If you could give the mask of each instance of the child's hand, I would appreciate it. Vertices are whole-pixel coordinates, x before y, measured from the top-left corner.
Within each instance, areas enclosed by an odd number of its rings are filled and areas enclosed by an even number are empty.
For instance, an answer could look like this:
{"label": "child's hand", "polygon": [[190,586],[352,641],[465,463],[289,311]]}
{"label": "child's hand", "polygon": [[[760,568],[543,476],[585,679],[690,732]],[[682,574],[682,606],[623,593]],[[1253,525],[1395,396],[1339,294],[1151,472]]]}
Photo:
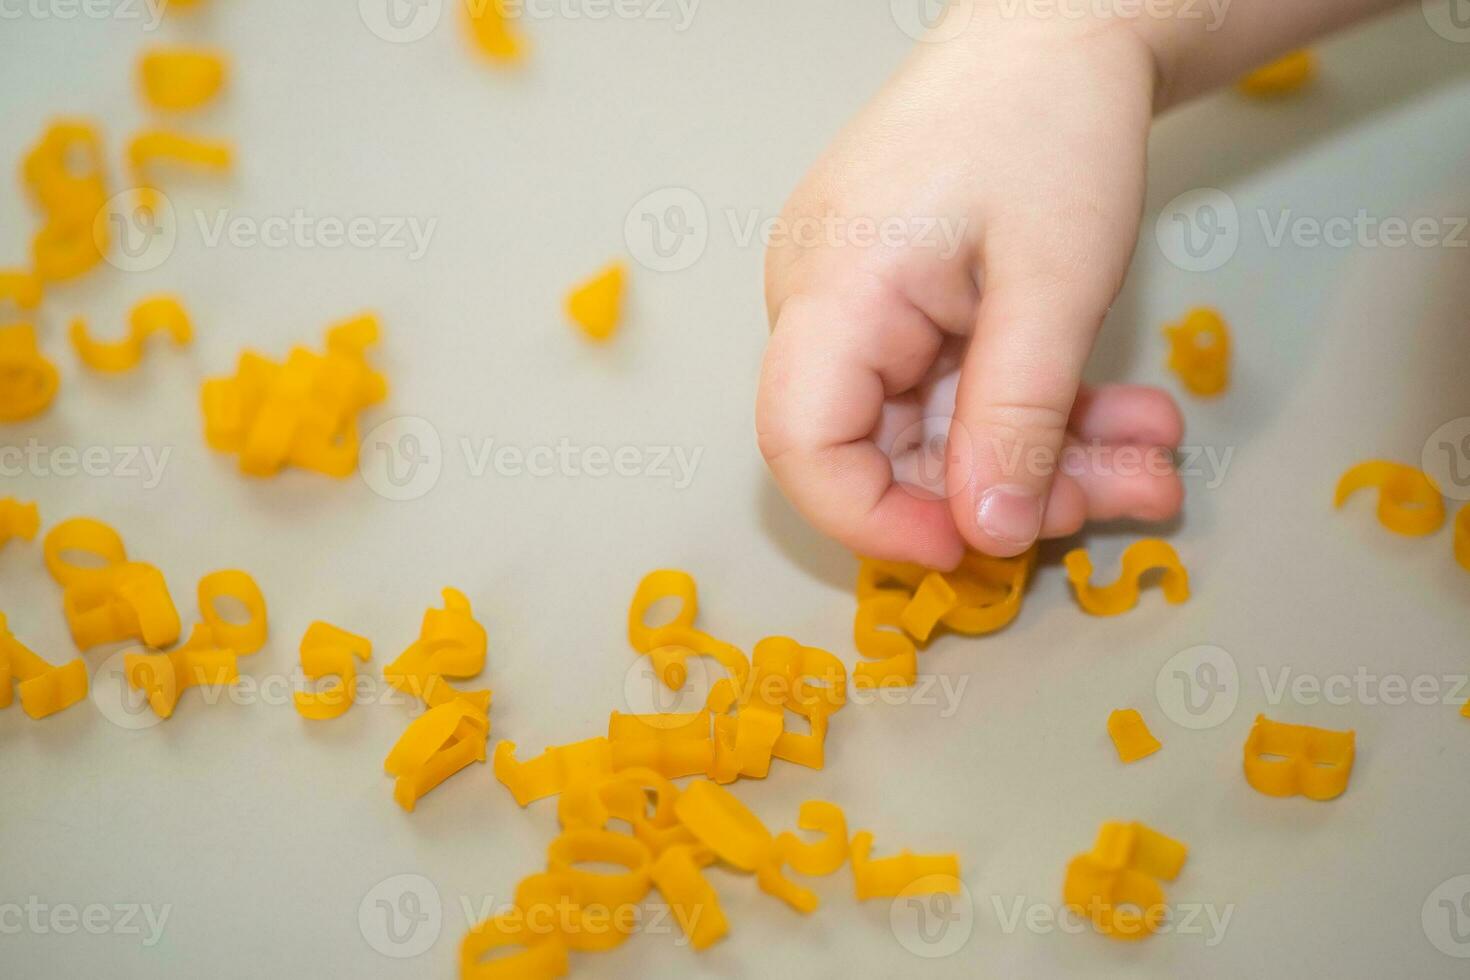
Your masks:
{"label": "child's hand", "polygon": [[[1170,395],[1134,385],[1079,390],[1081,373],[1101,322],[1120,289],[1136,240],[1144,192],[1146,140],[1154,105],[1156,63],[1150,49],[1126,24],[986,20],[956,40],[924,46],[834,143],[797,190],[783,213],[794,243],[772,246],[767,257],[767,301],[774,330],[764,363],[756,416],[761,449],[785,493],[813,525],[863,554],[952,568],[967,545],[1000,556],[1019,554],[1039,538],[1072,534],[1087,520],[1126,517],[1158,521],[1178,512],[1183,489],[1169,462],[1181,436],[1181,416]],[[908,231],[903,245],[841,239],[853,218]],[[825,241],[795,233],[827,228]],[[938,441],[952,415],[947,449]]]}

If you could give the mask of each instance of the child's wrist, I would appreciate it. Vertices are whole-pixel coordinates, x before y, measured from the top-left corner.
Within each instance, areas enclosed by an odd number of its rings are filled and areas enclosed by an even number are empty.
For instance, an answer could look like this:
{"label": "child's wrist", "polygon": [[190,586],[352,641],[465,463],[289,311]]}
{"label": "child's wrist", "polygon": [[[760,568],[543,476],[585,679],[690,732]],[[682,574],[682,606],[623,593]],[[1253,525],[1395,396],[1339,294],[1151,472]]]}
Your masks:
{"label": "child's wrist", "polygon": [[973,0],[973,4],[952,4],[950,16],[960,16],[964,25],[941,24],[940,31],[958,31],[982,44],[1004,36],[1003,45],[1036,38],[1041,43],[1083,46],[1103,45],[1146,64],[1150,101],[1162,108],[1177,59],[1178,32],[1163,8],[1171,8],[1182,0]]}

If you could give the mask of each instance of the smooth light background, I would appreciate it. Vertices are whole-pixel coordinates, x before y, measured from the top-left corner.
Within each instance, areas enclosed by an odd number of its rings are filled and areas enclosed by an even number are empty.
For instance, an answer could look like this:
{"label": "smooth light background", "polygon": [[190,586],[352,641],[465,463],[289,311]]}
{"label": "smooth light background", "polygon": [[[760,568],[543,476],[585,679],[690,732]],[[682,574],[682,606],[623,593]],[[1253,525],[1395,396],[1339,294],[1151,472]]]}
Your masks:
{"label": "smooth light background", "polygon": [[[44,722],[0,712],[0,903],[168,905],[163,940],[146,949],[137,935],[0,934],[0,972],[10,977],[452,977],[464,929],[541,865],[556,828],[553,802],[519,810],[485,765],[458,775],[407,814],[394,805],[381,760],[415,712],[404,704],[362,704],[332,723],[305,722],[282,695],[307,623],[322,618],[372,638],[375,671],[407,645],[444,585],[465,590],[489,633],[493,733],[528,753],[603,732],[609,710],[634,708],[647,685],[623,637],[624,609],[641,574],[659,566],[687,568],[701,583],[701,625],[747,649],[763,635],[788,634],[851,660],[853,558],[804,527],[771,486],[755,448],[751,406],[765,329],[760,247],[737,233],[751,217],[772,218],[806,166],[912,46],[887,3],[700,3],[692,18],[587,18],[576,4],[523,25],[533,49],[522,69],[501,71],[474,55],[448,0],[437,27],[416,43],[392,44],[369,32],[356,5],[217,1],[148,32],[143,19],[25,16],[0,22],[0,159],[16,161],[55,114],[101,119],[118,189],[122,140],[148,120],[134,91],[133,62],[146,43],[211,43],[229,52],[233,75],[223,103],[179,125],[236,143],[234,174],[166,178],[180,237],[167,262],[147,272],[100,271],[50,295],[37,327],[65,380],[47,416],[0,432],[6,445],[137,447],[168,455],[162,478],[7,475],[0,493],[40,501],[46,526],[85,513],[116,525],[136,557],[162,567],[187,625],[197,618],[192,584],[217,567],[249,569],[270,600],[272,640],[241,672],[276,684],[274,696],[241,704],[188,692],[170,721],[135,731],[113,724],[92,699]],[[732,935],[699,957],[667,935],[638,936],[611,955],[574,957],[579,976],[629,976],[1462,976],[1466,964],[1430,942],[1435,888],[1470,869],[1470,725],[1453,705],[1273,702],[1264,677],[1433,677],[1448,700],[1470,666],[1470,577],[1453,562],[1449,527],[1429,539],[1395,538],[1376,524],[1368,494],[1334,513],[1333,482],[1354,461],[1381,456],[1415,463],[1434,429],[1469,412],[1470,249],[1271,246],[1258,216],[1457,216],[1470,213],[1470,46],[1432,31],[1418,4],[1322,49],[1323,77],[1309,95],[1267,106],[1226,93],[1167,118],[1154,136],[1149,210],[1132,280],[1110,319],[1093,366],[1096,377],[1168,384],[1159,326],[1195,304],[1218,305],[1236,331],[1235,383],[1220,401],[1184,400],[1191,443],[1230,463],[1190,478],[1185,517],[1167,531],[1192,572],[1193,599],[1172,608],[1154,591],[1130,615],[1099,621],[1079,612],[1054,561],[1043,565],[1018,622],[992,638],[943,638],[922,657],[929,688],[907,705],[853,704],[834,719],[825,772],[780,765],[735,790],[774,827],[791,826],[802,799],[832,799],[888,849],[958,851],[970,897],[951,926],[973,931],[951,956],[923,958],[886,901],[855,904],[848,871],[814,882],[823,907],[803,919],[737,876],[716,874]],[[338,482],[299,471],[255,482],[203,445],[197,391],[247,347],[279,356],[361,309],[380,313],[386,337],[374,356],[393,386],[365,427],[406,415],[438,437],[439,479],[417,500],[391,501],[361,477]],[[1006,923],[1015,906],[1056,910],[1064,866],[1106,819],[1139,819],[1186,842],[1192,854],[1169,899],[1231,912],[1224,934],[1165,935],[1137,945]],[[624,222],[643,196],[668,187],[692,190],[706,210],[704,254],[677,273],[633,266],[625,326],[613,345],[589,347],[562,320],[567,285],[628,250]],[[1358,732],[1359,758],[1348,795],[1330,805],[1258,796],[1240,776],[1240,747],[1256,712]],[[436,220],[423,257],[388,248],[209,247],[199,229],[222,210],[252,223],[279,216]],[[462,447],[558,445],[673,447],[701,455],[689,486],[664,478],[478,474]],[[74,314],[112,335],[140,296],[176,291],[196,317],[197,341],[185,352],[154,346],[137,372],[110,379],[84,373],[64,339]],[[1188,273],[1167,261],[1152,231],[1165,202],[1201,186],[1223,189],[1240,211],[1240,247],[1218,270]],[[18,637],[54,662],[75,656],[37,542],[0,551],[0,603]],[[1180,726],[1170,658],[1201,644],[1223,647],[1238,670],[1232,713],[1204,731]],[[402,909],[402,874],[425,878],[441,909],[406,934],[428,950],[409,959],[383,955],[383,899]],[[1108,711],[1137,706],[1166,747],[1135,766],[1120,767],[1103,730]],[[15,181],[0,197],[0,265],[24,262],[34,218]],[[1139,528],[1092,535],[1100,577]],[[117,701],[116,674],[104,668],[95,695]]]}

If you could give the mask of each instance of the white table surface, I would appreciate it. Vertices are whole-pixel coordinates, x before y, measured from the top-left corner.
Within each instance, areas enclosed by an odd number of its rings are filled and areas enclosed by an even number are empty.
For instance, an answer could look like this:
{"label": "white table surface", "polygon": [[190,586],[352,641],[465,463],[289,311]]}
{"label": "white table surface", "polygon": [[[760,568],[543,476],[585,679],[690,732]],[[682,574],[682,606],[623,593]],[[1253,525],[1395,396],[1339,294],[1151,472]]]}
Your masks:
{"label": "white table surface", "polygon": [[[493,739],[511,738],[524,755],[603,732],[609,710],[635,707],[640,684],[622,626],[632,588],[647,569],[680,566],[699,578],[703,627],[744,647],[780,632],[852,659],[853,558],[807,529],[773,489],[754,446],[752,396],[765,333],[759,245],[740,238],[748,217],[769,217],[838,125],[865,100],[910,46],[886,3],[698,4],[684,30],[674,5],[601,20],[555,13],[526,25],[534,49],[523,71],[496,71],[469,51],[452,6],[421,41],[391,44],[370,33],[354,3],[225,2],[147,31],[145,7],[65,20],[61,0],[35,0],[41,10],[0,23],[0,160],[16,160],[55,113],[102,119],[115,177],[123,138],[146,121],[131,80],[136,53],[151,40],[218,43],[234,62],[228,98],[186,125],[237,143],[234,175],[169,178],[179,237],[167,260],[147,271],[103,270],[50,296],[37,326],[64,379],[51,412],[0,437],[64,468],[67,448],[105,447],[106,477],[8,470],[0,494],[39,500],[46,525],[83,513],[107,520],[167,575],[187,626],[196,616],[193,583],[217,567],[249,569],[269,598],[272,640],[241,667],[257,686],[234,700],[187,692],[172,720],[135,729],[117,725],[116,647],[90,652],[95,697],[43,722],[0,711],[0,974],[9,977],[452,977],[465,927],[537,869],[555,830],[554,802],[519,810],[485,764],[458,775],[405,814],[380,763],[414,711],[404,704],[361,704],[336,722],[305,722],[286,697],[302,631],[320,617],[373,638],[376,669],[404,648],[445,585],[463,589],[489,632]],[[666,935],[639,936],[606,956],[573,956],[576,976],[1464,976],[1469,948],[1470,727],[1454,703],[1390,704],[1403,681],[1455,702],[1470,665],[1470,577],[1453,562],[1449,527],[1425,540],[1393,537],[1375,523],[1368,494],[1335,513],[1333,482],[1349,464],[1378,455],[1414,463],[1437,427],[1470,414],[1470,250],[1452,221],[1470,206],[1470,37],[1432,30],[1418,4],[1323,49],[1321,84],[1302,98],[1265,106],[1225,94],[1168,118],[1154,136],[1149,212],[1133,275],[1095,358],[1094,376],[1168,384],[1158,326],[1194,304],[1217,304],[1236,330],[1235,383],[1219,402],[1185,401],[1189,442],[1229,465],[1196,467],[1183,520],[1167,531],[1192,572],[1193,599],[1175,608],[1152,591],[1132,614],[1100,621],[1080,613],[1055,562],[1043,566],[1015,625],[985,639],[943,638],[923,656],[928,692],[903,705],[849,705],[834,720],[824,772],[783,765],[735,790],[774,827],[790,826],[803,799],[833,799],[887,848],[958,851],[967,890],[938,945],[915,940],[909,911],[854,901],[848,871],[813,882],[823,907],[802,919],[737,875],[715,875],[732,934],[701,956]],[[383,497],[384,473],[338,482],[299,471],[253,482],[203,444],[197,391],[248,346],[278,356],[360,309],[380,313],[391,397],[366,417],[438,436],[437,473],[404,502]],[[1107,819],[1138,819],[1189,844],[1191,855],[1168,900],[1230,918],[1130,945],[1052,927],[1065,865]],[[648,255],[637,202],[666,187],[691,190],[704,208],[704,252],[671,273],[634,265],[624,332],[605,349],[583,344],[560,315],[565,287],[615,255]],[[1358,732],[1352,788],[1333,803],[1266,799],[1243,782],[1240,747],[1256,713]],[[134,300],[176,290],[198,324],[190,349],[153,348],[139,371],[113,379],[84,374],[64,339],[74,314],[116,332]],[[210,244],[205,233],[221,214],[250,226],[285,218],[435,221],[427,249]],[[1238,249],[1218,269],[1191,273],[1168,261],[1153,227],[1177,194],[1218,187],[1238,210]],[[76,656],[36,542],[0,551],[0,605],[20,639],[57,662]],[[1445,240],[1430,246],[1272,244],[1266,229],[1288,217],[1431,217]],[[638,447],[637,476],[521,475],[475,461],[489,439],[493,447]],[[1210,728],[1187,729],[1176,670],[1196,677],[1200,644],[1228,652]],[[1121,767],[1103,730],[1109,709],[1136,705],[1166,746],[1152,759]],[[33,215],[14,181],[0,199],[0,265],[24,261]],[[654,446],[699,454],[690,480],[661,472]],[[1092,534],[1101,569],[1141,529]],[[379,900],[399,908],[419,896],[424,919],[388,930]],[[122,465],[133,450],[168,456],[157,479]],[[1282,671],[1347,699],[1278,692]],[[65,927],[89,906],[96,934]],[[152,936],[142,909],[168,918]]]}

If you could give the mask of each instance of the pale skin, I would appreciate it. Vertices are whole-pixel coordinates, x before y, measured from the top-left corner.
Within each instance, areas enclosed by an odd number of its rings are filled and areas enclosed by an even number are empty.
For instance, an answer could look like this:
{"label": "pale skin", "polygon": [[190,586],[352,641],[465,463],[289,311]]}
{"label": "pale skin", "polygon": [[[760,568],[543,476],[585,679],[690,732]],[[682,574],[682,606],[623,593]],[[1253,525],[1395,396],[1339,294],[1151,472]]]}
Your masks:
{"label": "pale skin", "polygon": [[[1211,29],[1194,17],[1064,17],[1027,14],[1028,6],[978,0],[959,37],[921,45],[869,105],[841,133],[799,185],[782,213],[789,227],[818,227],[824,216],[862,217],[909,230],[907,235],[863,247],[829,237],[775,242],[767,254],[766,293],[772,328],[756,406],[760,448],[784,493],[812,525],[860,554],[952,569],[968,547],[996,556],[1018,555],[1038,540],[1075,534],[1088,520],[1166,520],[1180,511],[1184,489],[1168,462],[1184,431],[1178,404],[1163,390],[1135,385],[1082,386],[1081,376],[1103,318],[1120,291],[1136,243],[1144,199],[1147,134],[1155,114],[1223,84],[1326,33],[1396,5],[1399,0],[1234,0]],[[936,225],[961,232],[955,243],[930,230]]]}

